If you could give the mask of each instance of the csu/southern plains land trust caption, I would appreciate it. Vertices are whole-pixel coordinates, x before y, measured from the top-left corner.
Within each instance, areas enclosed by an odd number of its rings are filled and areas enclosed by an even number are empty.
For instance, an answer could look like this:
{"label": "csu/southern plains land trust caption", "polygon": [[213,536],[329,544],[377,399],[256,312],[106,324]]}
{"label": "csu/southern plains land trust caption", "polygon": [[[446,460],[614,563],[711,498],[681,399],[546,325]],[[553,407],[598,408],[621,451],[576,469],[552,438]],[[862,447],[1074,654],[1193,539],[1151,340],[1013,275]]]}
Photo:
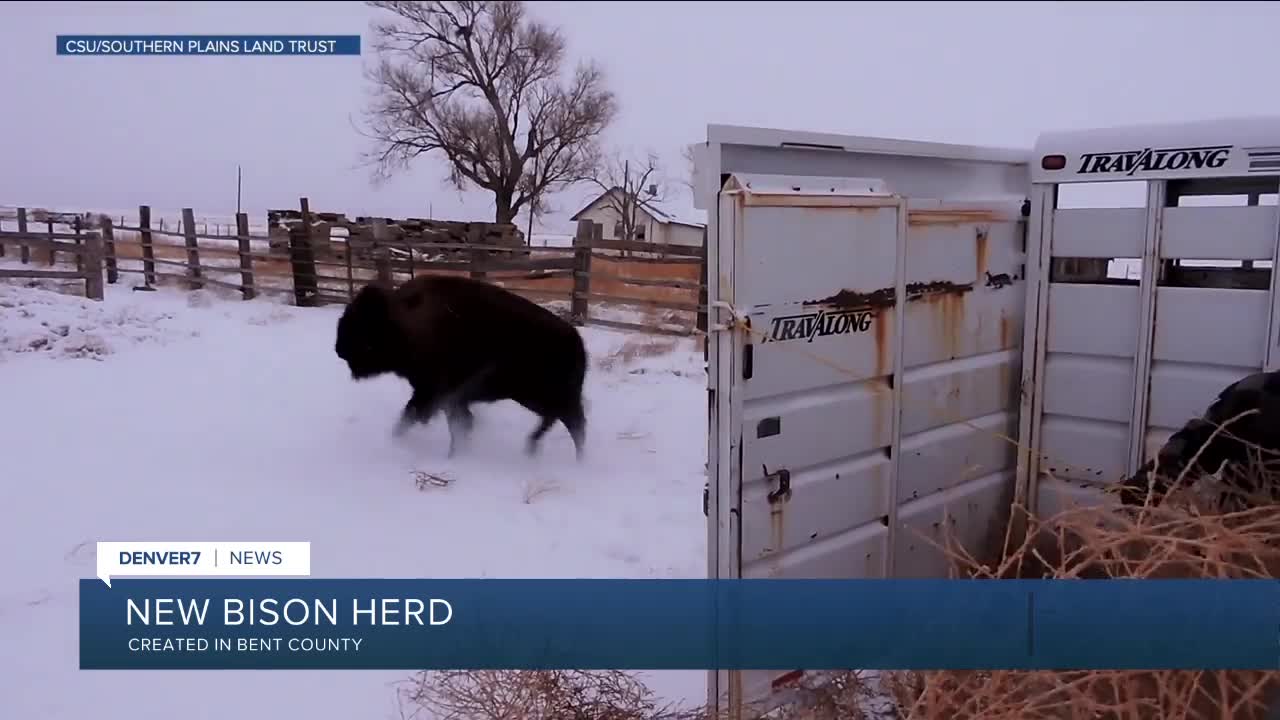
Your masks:
{"label": "csu/southern plains land trust caption", "polygon": [[[278,652],[358,652],[363,639],[359,637],[337,637],[325,635],[314,637],[215,637],[152,638],[133,636],[127,640],[131,652],[235,652],[255,651]],[[340,610],[338,599],[291,598],[282,602],[275,598],[222,598],[220,627],[257,626],[273,627],[282,623],[295,627],[307,625],[335,627],[339,625]],[[349,618],[351,627],[400,626],[437,626],[449,624],[453,616],[453,608],[447,600],[436,598],[369,598],[365,601],[355,597],[351,602]],[[144,598],[140,601],[129,599],[126,603],[126,626],[204,626],[211,610],[211,599]]]}

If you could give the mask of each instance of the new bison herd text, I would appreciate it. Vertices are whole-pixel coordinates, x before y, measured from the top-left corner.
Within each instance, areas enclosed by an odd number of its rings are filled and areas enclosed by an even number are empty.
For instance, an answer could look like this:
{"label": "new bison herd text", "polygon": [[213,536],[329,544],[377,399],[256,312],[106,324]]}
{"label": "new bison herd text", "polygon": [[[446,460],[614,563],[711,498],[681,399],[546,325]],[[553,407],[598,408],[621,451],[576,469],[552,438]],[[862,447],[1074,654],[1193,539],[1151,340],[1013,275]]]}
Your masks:
{"label": "new bison herd text", "polygon": [[542,437],[559,420],[572,437],[578,461],[584,457],[586,421],[582,394],[588,359],[583,340],[575,327],[544,307],[499,286],[484,281],[452,276],[419,276],[396,288],[377,282],[365,286],[345,309],[337,324],[336,353],[347,365],[356,381],[391,373],[406,379],[413,389],[394,431],[398,437],[415,423],[428,423],[437,412],[444,411],[450,433],[450,458],[464,447],[473,425],[472,404],[511,399],[542,418],[527,439],[525,453],[535,455]]}

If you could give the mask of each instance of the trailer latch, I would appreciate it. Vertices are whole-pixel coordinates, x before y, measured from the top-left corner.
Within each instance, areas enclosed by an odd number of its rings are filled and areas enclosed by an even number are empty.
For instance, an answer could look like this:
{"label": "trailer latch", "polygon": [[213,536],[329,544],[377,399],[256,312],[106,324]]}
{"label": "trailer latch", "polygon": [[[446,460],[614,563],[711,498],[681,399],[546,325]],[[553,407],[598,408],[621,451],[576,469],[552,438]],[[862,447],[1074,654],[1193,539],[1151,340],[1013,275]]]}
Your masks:
{"label": "trailer latch", "polygon": [[774,504],[782,500],[789,500],[791,495],[790,476],[789,470],[784,468],[772,473],[767,470],[767,466],[762,465],[766,481],[772,482],[776,481],[778,485],[777,489],[770,492],[767,497],[769,503]]}

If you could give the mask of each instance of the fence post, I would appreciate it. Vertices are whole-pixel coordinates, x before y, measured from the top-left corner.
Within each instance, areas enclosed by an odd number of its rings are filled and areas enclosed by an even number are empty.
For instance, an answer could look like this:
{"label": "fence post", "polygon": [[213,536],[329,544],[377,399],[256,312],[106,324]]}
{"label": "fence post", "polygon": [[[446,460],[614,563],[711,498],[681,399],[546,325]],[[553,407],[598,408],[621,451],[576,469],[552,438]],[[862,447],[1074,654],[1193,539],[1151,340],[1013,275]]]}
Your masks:
{"label": "fence post", "polygon": [[388,234],[384,218],[374,218],[371,223],[373,236],[373,245],[372,250],[378,282],[393,284],[393,280],[389,249],[384,244]]}
{"label": "fence post", "polygon": [[571,323],[581,326],[585,324],[589,314],[588,298],[590,287],[591,244],[598,230],[602,231],[602,227],[585,218],[578,222],[573,244],[574,248],[574,264],[573,287],[571,299]]}
{"label": "fence post", "polygon": [[239,265],[241,273],[242,293],[243,300],[253,300],[256,296],[256,291],[254,285],[254,280],[248,220],[248,215],[244,213],[236,213],[236,233],[238,245]]}
{"label": "fence post", "polygon": [[113,231],[113,224],[111,218],[103,215],[101,221],[104,254],[107,282],[113,284],[118,283],[118,270]]}
{"label": "fence post", "polygon": [[[25,208],[21,207],[17,209],[18,229],[19,233],[24,234],[28,233],[27,217]],[[30,260],[30,247],[24,239],[20,245],[20,259],[22,264],[29,264]]]}
{"label": "fence post", "polygon": [[479,223],[472,223],[468,230],[468,243],[472,246],[468,250],[468,259],[472,269],[469,273],[469,278],[482,280],[486,279],[487,273],[483,270],[474,269],[479,267],[483,267],[489,255],[488,251],[479,246],[484,243],[484,234],[483,229]]}
{"label": "fence post", "polygon": [[205,284],[201,281],[202,275],[198,251],[198,241],[195,226],[193,208],[183,208],[182,213],[182,222],[187,258],[187,273],[189,287],[194,290],[202,288]]}
{"label": "fence post", "polygon": [[52,244],[54,241],[54,231],[53,227],[54,223],[52,219],[47,219],[46,223],[47,227],[48,240],[50,242],[48,254],[48,265],[51,267],[55,265],[57,252],[56,247]]}
{"label": "fence post", "polygon": [[84,277],[86,297],[93,300],[102,301],[105,297],[105,290],[103,276],[103,242],[99,233],[91,230],[86,236],[82,252],[77,254],[81,260],[81,271]]}
{"label": "fence post", "polygon": [[351,226],[348,231],[344,255],[347,286],[347,295],[348,301],[353,300],[355,295],[354,285],[353,260],[353,240],[358,243],[363,241],[363,234],[361,230]]}
{"label": "fence post", "polygon": [[74,242],[77,247],[77,252],[75,253],[76,267],[77,272],[83,273],[85,271],[83,255],[84,253],[82,233],[82,220],[78,215],[73,224],[73,230],[76,237]]}
{"label": "fence post", "polygon": [[139,232],[143,259],[144,281],[146,289],[151,289],[156,281],[154,257],[154,250],[150,227],[151,217],[151,207],[142,204],[139,208]]}
{"label": "fence post", "polygon": [[289,251],[292,269],[295,301],[299,307],[311,307],[315,305],[318,292],[318,280],[314,256],[311,243],[311,217],[308,198],[300,198],[301,214],[301,223],[290,230],[289,237]]}

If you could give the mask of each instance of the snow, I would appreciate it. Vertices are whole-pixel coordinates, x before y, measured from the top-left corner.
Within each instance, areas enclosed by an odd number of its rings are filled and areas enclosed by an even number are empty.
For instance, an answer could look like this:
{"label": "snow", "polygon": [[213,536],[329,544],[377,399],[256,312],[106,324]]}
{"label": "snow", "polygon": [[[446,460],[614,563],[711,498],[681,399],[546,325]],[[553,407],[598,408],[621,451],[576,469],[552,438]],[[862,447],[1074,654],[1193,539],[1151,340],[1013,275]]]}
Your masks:
{"label": "snow", "polygon": [[[5,548],[5,575],[0,584],[0,706],[4,717],[50,720],[126,716],[132,719],[205,718],[398,718],[393,684],[408,677],[403,672],[79,672],[77,579],[93,576],[97,540],[310,540],[314,577],[699,577],[705,574],[705,520],[700,510],[705,458],[705,376],[701,354],[691,340],[651,337],[600,328],[582,328],[593,363],[588,376],[588,455],[578,467],[567,433],[559,426],[545,437],[542,454],[530,462],[521,454],[525,437],[536,418],[511,402],[478,407],[473,453],[447,461],[448,432],[440,419],[396,442],[389,432],[407,396],[407,384],[391,376],[356,384],[331,349],[339,307],[303,309],[267,299],[246,302],[211,291],[133,292],[127,284],[109,285],[103,303],[51,291],[13,280],[0,285],[0,368],[1,546]],[[701,702],[703,672],[645,673],[652,687],[670,700]],[[418,488],[413,472],[439,473],[454,479],[447,486]]]}

